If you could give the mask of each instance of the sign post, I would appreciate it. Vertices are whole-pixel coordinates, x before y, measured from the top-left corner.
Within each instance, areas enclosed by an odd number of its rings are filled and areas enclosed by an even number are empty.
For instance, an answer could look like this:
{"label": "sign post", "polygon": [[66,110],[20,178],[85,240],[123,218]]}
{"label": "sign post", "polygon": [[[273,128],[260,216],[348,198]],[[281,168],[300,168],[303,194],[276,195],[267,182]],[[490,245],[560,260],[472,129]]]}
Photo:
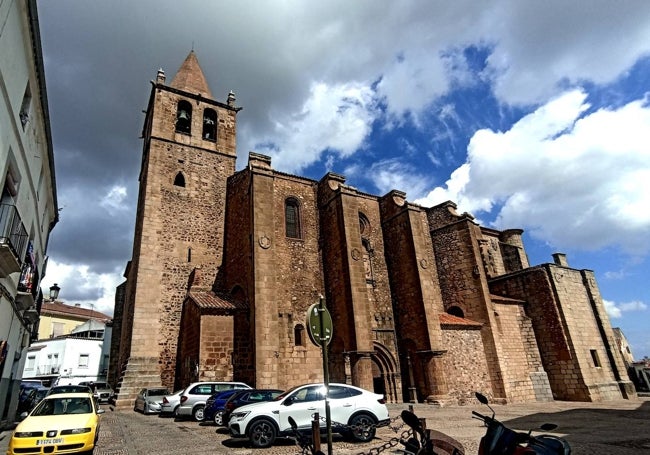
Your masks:
{"label": "sign post", "polygon": [[324,383],[326,391],[325,400],[325,407],[327,434],[328,455],[332,455],[331,413],[329,403],[329,380],[328,357],[328,351],[327,346],[331,341],[333,333],[333,325],[331,316],[324,304],[324,297],[321,295],[318,302],[309,307],[307,317],[307,321],[308,333],[312,342],[316,345],[321,347],[322,351],[324,379]]}

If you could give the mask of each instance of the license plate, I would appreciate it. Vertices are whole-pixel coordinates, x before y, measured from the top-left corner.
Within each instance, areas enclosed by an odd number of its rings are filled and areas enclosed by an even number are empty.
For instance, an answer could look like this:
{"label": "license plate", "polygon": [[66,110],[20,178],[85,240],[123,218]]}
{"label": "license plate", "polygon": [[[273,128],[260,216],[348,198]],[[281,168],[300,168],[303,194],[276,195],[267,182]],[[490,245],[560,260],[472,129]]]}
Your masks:
{"label": "license plate", "polygon": [[38,440],[36,444],[38,446],[52,445],[59,444],[63,443],[63,438],[53,438],[51,439],[46,439]]}

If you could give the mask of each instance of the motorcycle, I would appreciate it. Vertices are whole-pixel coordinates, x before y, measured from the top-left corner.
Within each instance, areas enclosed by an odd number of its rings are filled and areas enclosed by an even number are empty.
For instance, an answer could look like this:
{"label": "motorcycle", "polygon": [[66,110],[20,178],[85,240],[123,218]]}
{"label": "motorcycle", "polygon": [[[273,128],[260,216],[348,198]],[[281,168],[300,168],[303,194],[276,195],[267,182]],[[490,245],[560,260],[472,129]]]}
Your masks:
{"label": "motorcycle", "polygon": [[401,437],[400,442],[404,447],[404,449],[399,449],[399,453],[406,455],[464,455],[465,453],[462,443],[439,431],[425,428],[421,419],[417,417],[414,413],[407,410],[402,410],[401,415],[402,421],[412,429],[413,436],[406,440]]}
{"label": "motorcycle", "polygon": [[310,437],[305,434],[299,430],[296,421],[289,415],[288,420],[291,427],[293,434],[293,438],[300,447],[303,454],[318,455],[326,455],[321,451],[316,449]]}
{"label": "motorcycle", "polygon": [[[472,411],[473,417],[483,421],[487,427],[486,433],[481,439],[479,447],[479,455],[570,455],[572,450],[565,439],[553,435],[545,434],[533,436],[531,430],[527,432],[520,432],[512,430],[494,418],[495,412],[484,395],[477,392],[475,395],[479,402],[487,406],[493,412],[491,417]],[[543,431],[551,431],[558,427],[554,424],[546,423],[539,428]]]}

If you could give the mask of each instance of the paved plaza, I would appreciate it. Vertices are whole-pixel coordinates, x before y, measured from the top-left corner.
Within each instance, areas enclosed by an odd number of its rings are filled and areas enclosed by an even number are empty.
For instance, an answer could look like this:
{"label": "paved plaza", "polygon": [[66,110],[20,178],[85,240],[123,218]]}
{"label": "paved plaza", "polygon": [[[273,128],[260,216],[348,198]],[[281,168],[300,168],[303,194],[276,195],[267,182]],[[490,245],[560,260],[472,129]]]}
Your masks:
{"label": "paved plaza", "polygon": [[[528,430],[549,421],[560,426],[554,434],[563,436],[570,442],[574,455],[610,454],[615,455],[650,453],[650,398],[641,398],[637,400],[620,400],[603,403],[552,402],[515,405],[494,405],[496,417],[513,429]],[[280,440],[274,447],[267,449],[252,449],[245,440],[235,440],[230,438],[225,429],[192,421],[161,417],[155,415],[147,416],[131,411],[115,411],[109,406],[104,406],[100,435],[95,455],[176,454],[248,454],[265,455],[298,454],[301,450],[290,440]],[[476,454],[478,443],[485,430],[480,421],[471,418],[472,409],[487,415],[490,411],[479,403],[462,406],[435,407],[417,403],[413,410],[421,417],[426,418],[427,427],[438,430],[458,439],[464,444],[467,454]],[[399,428],[401,421],[398,417],[402,409],[407,409],[408,405],[389,405],[394,428],[381,428],[374,440],[366,444],[350,443],[335,435],[333,439],[333,455],[377,453],[377,448],[385,447],[382,453],[392,453],[391,442],[407,428]],[[11,432],[0,433],[0,454],[5,452]],[[327,452],[326,445],[322,448]]]}

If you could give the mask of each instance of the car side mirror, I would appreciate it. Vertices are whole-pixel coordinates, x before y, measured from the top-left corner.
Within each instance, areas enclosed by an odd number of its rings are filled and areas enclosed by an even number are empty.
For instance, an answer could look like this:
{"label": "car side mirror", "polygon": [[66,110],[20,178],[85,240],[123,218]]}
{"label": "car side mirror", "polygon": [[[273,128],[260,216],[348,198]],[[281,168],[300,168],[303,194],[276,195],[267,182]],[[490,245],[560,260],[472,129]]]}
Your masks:
{"label": "car side mirror", "polygon": [[28,412],[22,412],[19,416],[19,420],[21,421],[23,420],[29,415]]}
{"label": "car side mirror", "polygon": [[98,414],[102,414],[105,413],[105,410],[100,408],[99,410],[98,408],[96,413]]}
{"label": "car side mirror", "polygon": [[283,405],[288,406],[289,406],[294,403],[295,398],[293,397],[288,397],[283,403]]}

